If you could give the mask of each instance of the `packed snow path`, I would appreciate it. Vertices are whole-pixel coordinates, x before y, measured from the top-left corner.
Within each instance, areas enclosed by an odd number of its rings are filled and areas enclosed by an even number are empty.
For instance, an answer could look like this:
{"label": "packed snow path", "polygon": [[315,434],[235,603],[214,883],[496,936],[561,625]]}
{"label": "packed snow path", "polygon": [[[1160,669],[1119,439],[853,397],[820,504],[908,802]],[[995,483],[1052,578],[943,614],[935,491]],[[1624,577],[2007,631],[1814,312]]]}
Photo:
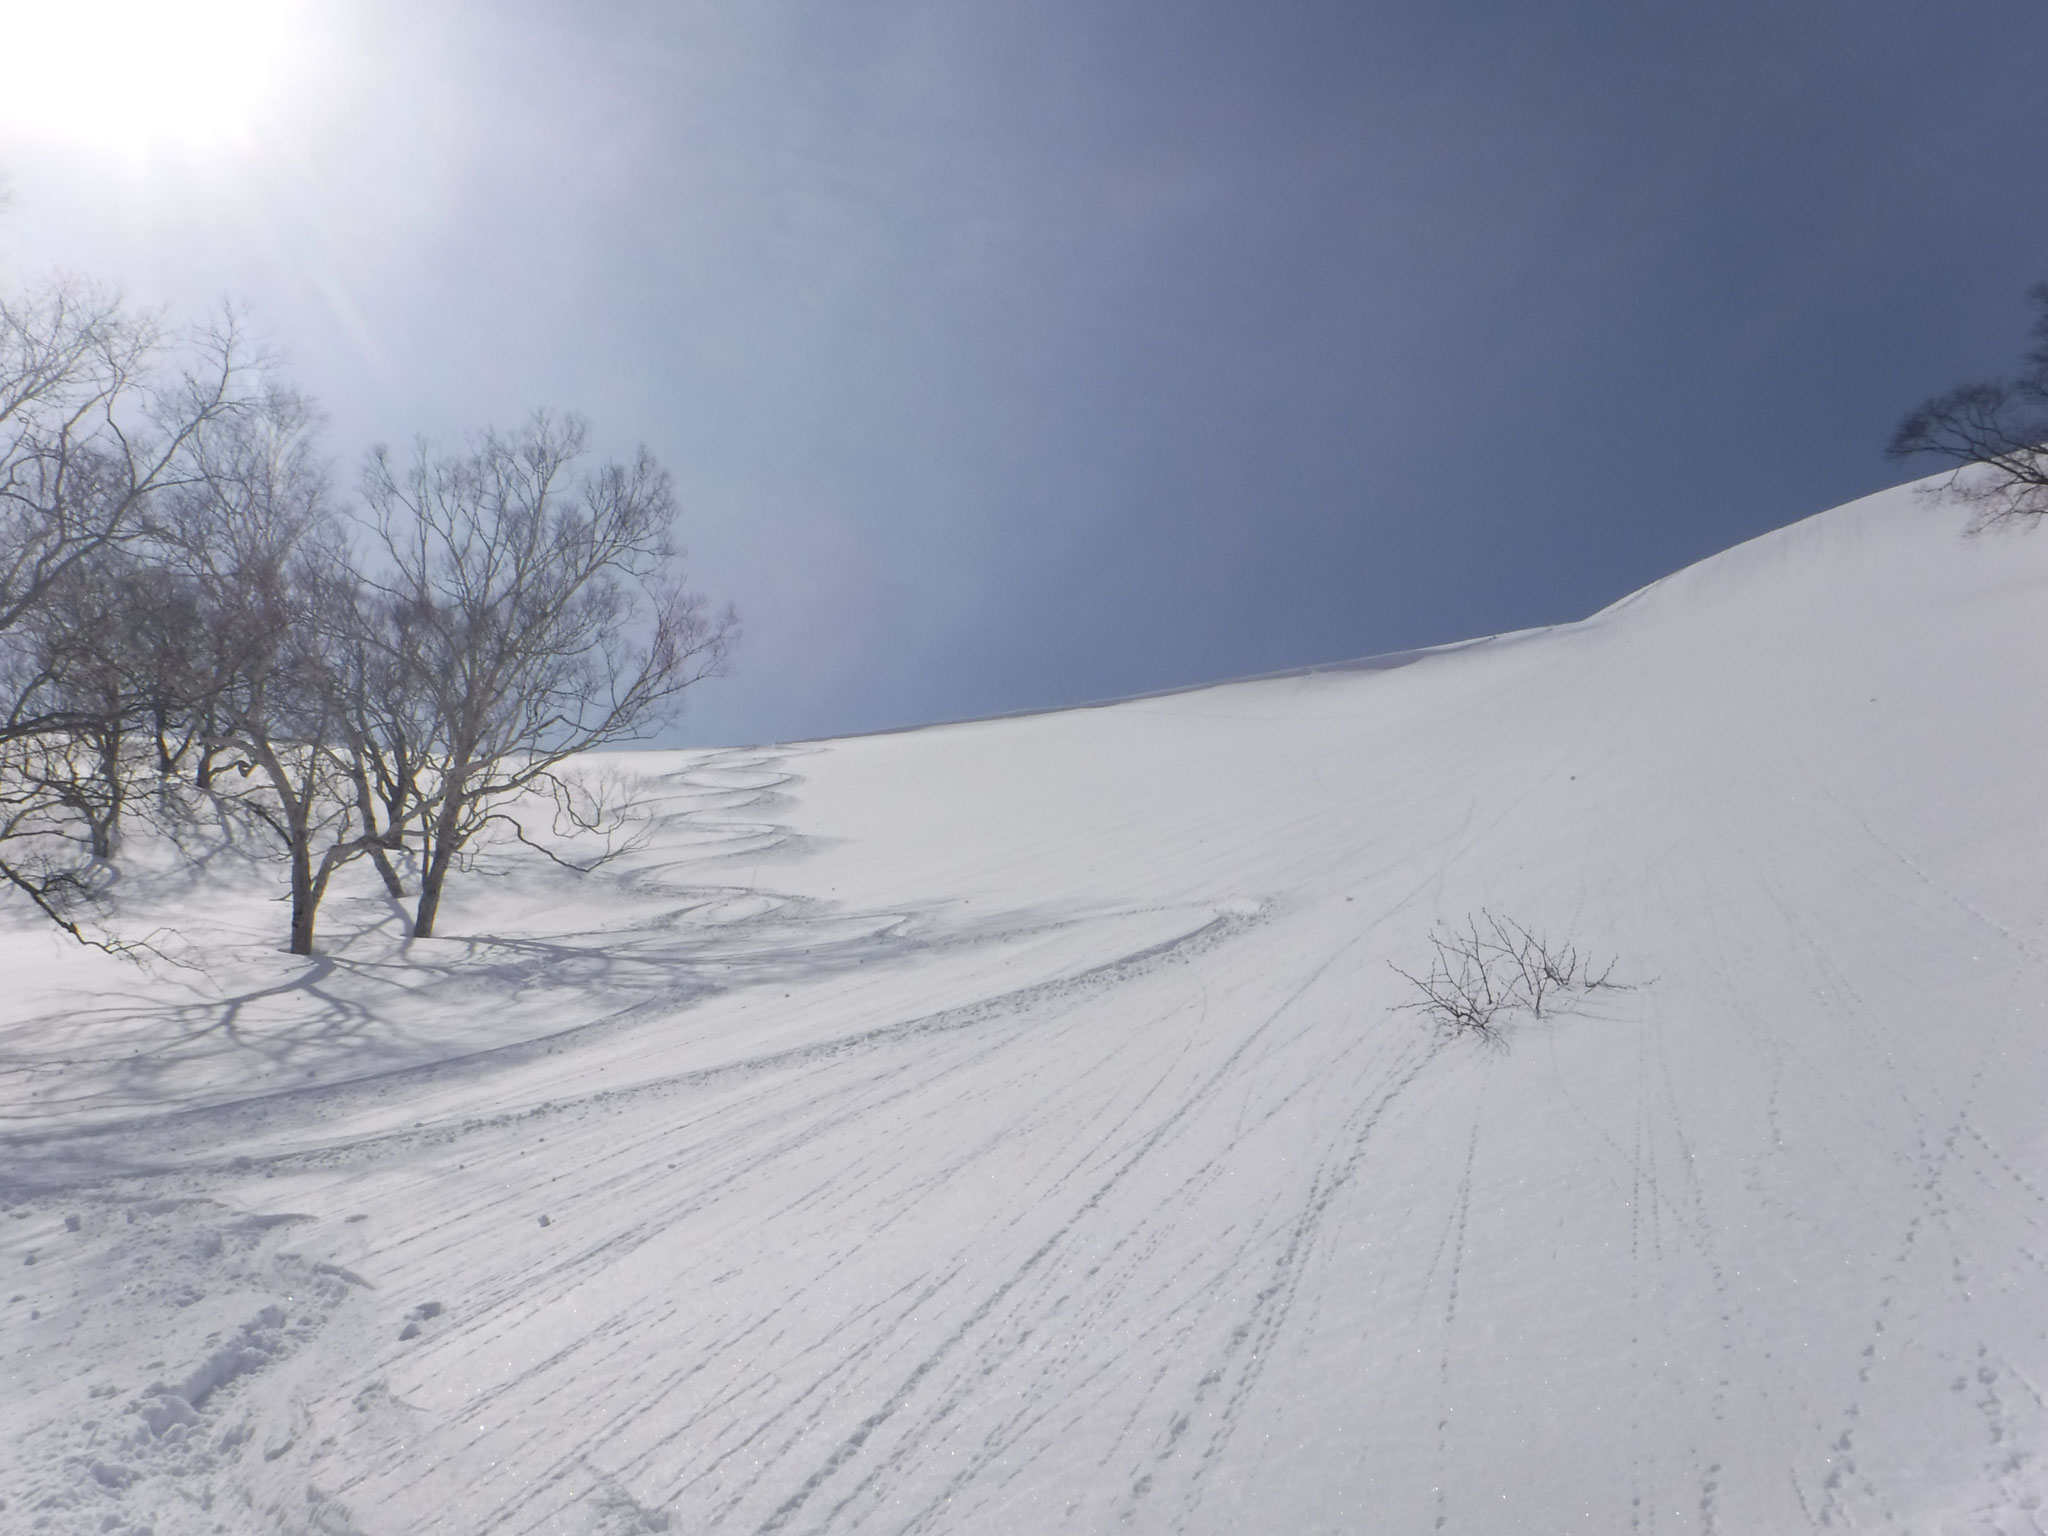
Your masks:
{"label": "packed snow path", "polygon": [[[123,925],[170,928],[146,969],[68,949],[19,919],[0,952],[0,1266],[0,1531],[439,1532],[2039,1532],[2048,1527],[2048,865],[2040,783],[2048,760],[2048,535],[1960,537],[1960,518],[1899,491],[1836,511],[1709,560],[1580,625],[1430,654],[1407,666],[1237,685],[1113,707],[810,746],[614,758],[660,815],[638,853],[583,878],[505,850],[451,892],[443,939],[408,946],[368,885],[334,899],[316,963],[274,952],[281,913],[224,852],[202,875],[136,871]],[[1485,1049],[1402,1008],[1436,926],[1485,909],[1615,959],[1620,982]]]}

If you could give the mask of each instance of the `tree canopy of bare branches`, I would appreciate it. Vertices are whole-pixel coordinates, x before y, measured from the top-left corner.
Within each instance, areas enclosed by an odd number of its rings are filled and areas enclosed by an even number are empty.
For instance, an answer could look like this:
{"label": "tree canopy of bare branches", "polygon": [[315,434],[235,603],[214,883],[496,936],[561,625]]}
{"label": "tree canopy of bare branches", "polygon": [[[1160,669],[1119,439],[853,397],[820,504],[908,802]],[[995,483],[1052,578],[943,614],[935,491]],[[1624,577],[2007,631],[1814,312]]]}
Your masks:
{"label": "tree canopy of bare branches", "polygon": [[670,477],[649,454],[576,472],[588,448],[588,426],[578,418],[541,413],[513,434],[483,433],[463,453],[437,456],[422,442],[402,464],[380,450],[366,468],[364,490],[377,535],[364,604],[370,672],[382,679],[366,690],[359,720],[364,751],[391,819],[411,818],[421,863],[415,937],[432,937],[446,875],[477,834],[490,822],[513,819],[509,805],[536,791],[566,806],[556,769],[570,756],[642,736],[672,714],[686,688],[722,669],[737,631],[731,610],[715,614],[687,584],[672,533],[677,510]]}
{"label": "tree canopy of bare branches", "polygon": [[344,709],[356,619],[356,584],[347,539],[316,439],[317,417],[304,400],[288,391],[272,389],[258,406],[209,433],[197,456],[200,473],[168,500],[163,543],[164,566],[190,600],[195,622],[192,634],[166,644],[172,690],[183,689],[178,709],[201,748],[195,779],[219,809],[252,822],[280,846],[290,872],[290,951],[311,954],[318,907],[335,870],[368,849],[370,830],[358,810]]}
{"label": "tree canopy of bare branches", "polygon": [[723,668],[737,625],[689,588],[672,533],[677,509],[670,477],[650,455],[587,467],[589,429],[579,418],[537,414],[515,433],[484,432],[455,454],[370,455],[360,509],[341,502],[318,444],[319,414],[242,344],[231,321],[205,333],[168,333],[88,284],[60,284],[0,305],[0,878],[81,940],[77,916],[114,868],[125,810],[140,803],[168,825],[254,828],[288,867],[291,951],[309,955],[329,878],[351,859],[369,858],[395,900],[417,870],[413,936],[432,937],[447,878],[493,823],[528,839],[521,807],[540,804],[615,850],[616,809],[579,793],[561,769],[570,756],[641,737],[674,713],[686,688]]}
{"label": "tree canopy of bare branches", "polygon": [[2009,380],[1968,384],[1925,403],[1899,424],[1888,450],[1896,458],[1931,452],[1960,466],[1948,489],[1979,507],[1978,525],[2035,519],[2048,511],[2048,282],[2031,289],[2030,298],[2039,312],[2034,325],[2035,346],[2023,371]]}
{"label": "tree canopy of bare branches", "polygon": [[199,335],[168,336],[152,318],[131,313],[112,295],[87,283],[60,282],[16,298],[0,297],[0,878],[68,931],[83,939],[75,914],[104,874],[119,815],[118,724],[128,711],[127,677],[108,644],[82,645],[83,628],[62,623],[65,609],[92,608],[123,580],[130,551],[153,536],[155,504],[195,475],[194,450],[209,431],[246,408],[253,364],[231,321]]}

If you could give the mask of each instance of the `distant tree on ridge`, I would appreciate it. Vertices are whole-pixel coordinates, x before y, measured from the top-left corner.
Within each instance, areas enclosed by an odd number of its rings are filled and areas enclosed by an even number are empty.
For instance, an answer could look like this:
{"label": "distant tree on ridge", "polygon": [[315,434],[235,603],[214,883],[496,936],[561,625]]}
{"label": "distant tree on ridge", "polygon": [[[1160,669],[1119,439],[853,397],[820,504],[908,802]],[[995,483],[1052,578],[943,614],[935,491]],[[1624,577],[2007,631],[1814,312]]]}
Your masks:
{"label": "distant tree on ridge", "polygon": [[1978,526],[2038,518],[2048,511],[2048,282],[2033,287],[2029,296],[2039,312],[2033,328],[2036,343],[2025,370],[2010,380],[1969,384],[1924,403],[1901,423],[1890,440],[1889,453],[1896,458],[1931,452],[1958,464],[1947,491],[1979,507]]}

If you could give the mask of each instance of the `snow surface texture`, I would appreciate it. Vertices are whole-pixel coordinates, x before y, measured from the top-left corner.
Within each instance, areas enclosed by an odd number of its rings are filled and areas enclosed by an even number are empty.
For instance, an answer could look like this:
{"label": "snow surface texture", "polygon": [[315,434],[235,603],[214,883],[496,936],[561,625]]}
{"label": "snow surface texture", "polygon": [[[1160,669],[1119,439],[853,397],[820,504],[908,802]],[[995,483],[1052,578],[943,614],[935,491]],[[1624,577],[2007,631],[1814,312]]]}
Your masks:
{"label": "snow surface texture", "polygon": [[[66,947],[22,918],[0,940],[0,1267],[0,1531],[319,1532],[2040,1532],[2048,1521],[2048,887],[2041,786],[2048,755],[2048,534],[1960,537],[1964,515],[1896,491],[1730,550],[1578,625],[1449,650],[1397,668],[1227,686],[1104,708],[801,747],[614,757],[660,813],[641,852],[582,878],[509,848],[450,890],[445,938],[410,946],[369,883],[332,900],[316,962],[280,954],[282,910],[222,853],[200,874],[137,870],[122,925],[176,929],[146,969]],[[1426,967],[1432,933],[1486,910],[1618,961],[1616,990],[1507,1024],[1504,1050],[1433,1030],[1393,967]]]}

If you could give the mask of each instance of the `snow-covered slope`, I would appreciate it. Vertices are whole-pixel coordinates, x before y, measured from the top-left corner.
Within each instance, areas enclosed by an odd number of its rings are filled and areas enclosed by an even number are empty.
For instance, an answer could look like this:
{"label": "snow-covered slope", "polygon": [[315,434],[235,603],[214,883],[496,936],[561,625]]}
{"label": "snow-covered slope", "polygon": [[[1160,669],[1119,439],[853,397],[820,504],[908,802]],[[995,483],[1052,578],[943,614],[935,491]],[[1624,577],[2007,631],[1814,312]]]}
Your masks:
{"label": "snow-covered slope", "polygon": [[[274,952],[282,915],[222,858],[201,878],[138,871],[123,922],[175,928],[148,969],[71,950],[19,920],[0,950],[1,1177],[0,1530],[352,1532],[1525,1532],[2042,1531],[2048,1517],[2048,883],[2041,787],[2048,764],[2048,535],[1961,537],[1961,517],[1900,490],[1834,511],[1708,560],[1581,624],[1442,652],[1397,668],[1244,684],[1090,710],[800,747],[614,758],[663,815],[640,853],[585,878],[503,851],[452,893],[445,938],[406,947],[367,888],[334,900],[316,964]],[[1427,965],[1431,932],[1486,910],[1617,960],[1618,989],[1510,1027],[1505,1050],[1435,1034],[1395,969]]]}

